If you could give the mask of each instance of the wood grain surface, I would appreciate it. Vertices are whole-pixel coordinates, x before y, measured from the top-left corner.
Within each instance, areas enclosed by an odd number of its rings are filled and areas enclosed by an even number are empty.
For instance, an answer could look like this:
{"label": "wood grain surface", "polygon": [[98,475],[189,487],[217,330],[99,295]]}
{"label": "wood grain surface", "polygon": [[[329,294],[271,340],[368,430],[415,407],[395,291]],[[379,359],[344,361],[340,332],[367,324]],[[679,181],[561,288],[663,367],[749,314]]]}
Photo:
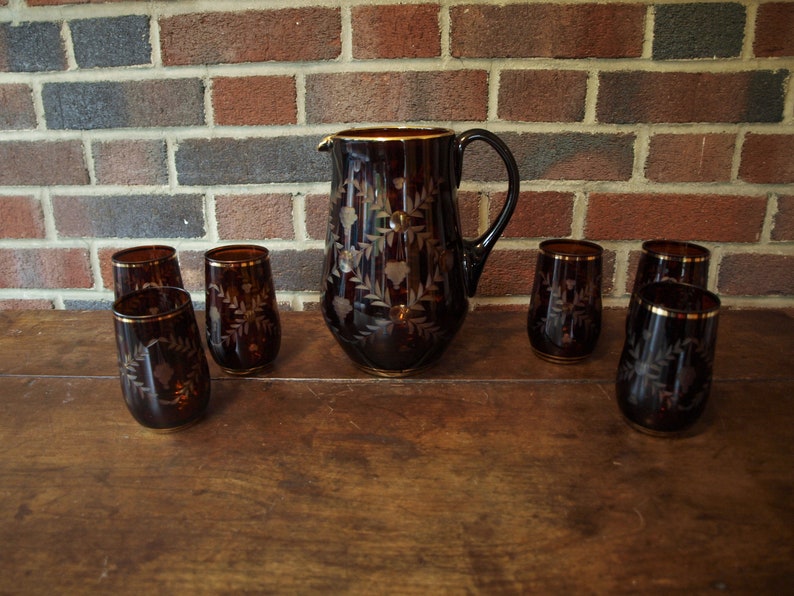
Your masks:
{"label": "wood grain surface", "polygon": [[177,434],[155,434],[135,424],[121,399],[109,313],[0,312],[0,593],[311,593],[338,594],[785,593],[794,585],[794,375],[791,371],[794,323],[786,314],[763,311],[727,311],[722,315],[712,401],[702,422],[687,438],[659,439],[636,432],[621,420],[614,399],[614,375],[622,339],[623,311],[608,312],[598,353],[580,366],[554,366],[531,356],[521,313],[473,313],[440,364],[422,376],[395,381],[370,377],[347,362],[316,313],[283,313],[284,349],[270,375],[238,379],[213,370],[212,403],[202,422]]}

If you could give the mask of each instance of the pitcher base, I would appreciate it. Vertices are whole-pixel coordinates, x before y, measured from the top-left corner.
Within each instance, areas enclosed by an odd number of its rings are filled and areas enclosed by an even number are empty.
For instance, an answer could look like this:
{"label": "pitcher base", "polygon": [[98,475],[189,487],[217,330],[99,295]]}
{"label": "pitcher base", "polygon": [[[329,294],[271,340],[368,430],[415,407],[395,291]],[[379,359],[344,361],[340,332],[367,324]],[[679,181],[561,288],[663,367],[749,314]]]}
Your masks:
{"label": "pitcher base", "polygon": [[386,378],[402,378],[420,374],[431,368],[436,364],[433,362],[419,367],[409,369],[399,370],[380,369],[356,363],[356,366],[363,371],[371,375]]}

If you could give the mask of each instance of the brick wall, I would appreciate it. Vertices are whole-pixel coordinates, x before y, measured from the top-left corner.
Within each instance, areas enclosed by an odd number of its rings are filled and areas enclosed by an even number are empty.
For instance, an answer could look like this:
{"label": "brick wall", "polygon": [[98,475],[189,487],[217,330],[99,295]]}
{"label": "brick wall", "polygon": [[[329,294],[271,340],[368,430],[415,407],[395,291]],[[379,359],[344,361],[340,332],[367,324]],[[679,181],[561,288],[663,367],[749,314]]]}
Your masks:
{"label": "brick wall", "polygon": [[[225,241],[255,241],[270,247],[282,307],[307,310],[316,307],[331,169],[328,157],[314,150],[321,137],[346,127],[376,123],[432,123],[457,130],[483,126],[499,134],[513,150],[522,176],[521,200],[513,220],[485,268],[475,306],[526,308],[538,242],[547,237],[582,237],[599,242],[606,248],[606,305],[624,305],[641,241],[655,236],[699,241],[714,251],[710,284],[729,306],[793,307],[794,295],[794,2],[724,1],[519,2],[451,0],[402,4],[361,0],[184,1],[0,0],[0,308],[107,308],[113,292],[108,258],[118,248],[157,241],[177,245],[187,285],[202,300],[202,251]],[[476,144],[468,150],[460,199],[465,230],[470,237],[485,229],[504,199],[506,183],[497,157]]]}

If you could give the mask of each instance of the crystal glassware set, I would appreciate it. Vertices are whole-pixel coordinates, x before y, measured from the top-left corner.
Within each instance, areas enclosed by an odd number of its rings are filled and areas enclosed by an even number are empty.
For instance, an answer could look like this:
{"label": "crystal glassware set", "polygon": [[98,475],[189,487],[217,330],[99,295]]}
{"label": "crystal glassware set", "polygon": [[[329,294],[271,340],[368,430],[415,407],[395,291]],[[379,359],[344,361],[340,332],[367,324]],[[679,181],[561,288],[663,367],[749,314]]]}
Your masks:
{"label": "crystal glassware set", "polygon": [[[474,128],[458,135],[445,128],[381,127],[346,130],[324,138],[317,149],[332,153],[332,181],[320,300],[324,321],[341,348],[356,365],[375,376],[400,377],[418,373],[436,363],[462,325],[489,253],[509,222],[519,197],[519,170],[509,149],[494,133]],[[654,434],[675,434],[695,423],[705,405],[711,381],[719,299],[706,289],[709,250],[691,243],[658,240],[644,243],[626,321],[626,338],[617,373],[616,391],[621,413],[634,427]],[[161,245],[122,250],[113,256],[115,292],[114,315],[123,393],[131,413],[143,426],[163,430],[179,428],[197,420],[209,401],[209,374],[189,294],[183,289],[175,249]],[[279,351],[281,332],[267,248],[253,245],[231,245],[205,252],[206,338],[211,355],[227,374],[253,374],[271,365]],[[602,247],[584,240],[554,239],[540,243],[527,323],[530,345],[537,356],[556,363],[575,363],[593,354],[601,329]],[[472,142],[482,142],[494,150],[508,172],[507,198],[493,223],[476,239],[463,239],[456,193],[462,177],[464,152]]]}

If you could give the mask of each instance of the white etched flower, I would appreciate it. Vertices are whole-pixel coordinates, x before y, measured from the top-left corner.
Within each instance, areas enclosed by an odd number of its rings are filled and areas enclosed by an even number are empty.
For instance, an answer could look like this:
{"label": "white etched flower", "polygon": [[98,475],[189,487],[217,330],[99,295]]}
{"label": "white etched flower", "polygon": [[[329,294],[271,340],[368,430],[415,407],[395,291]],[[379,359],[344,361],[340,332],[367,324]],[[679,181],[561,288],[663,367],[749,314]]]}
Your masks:
{"label": "white etched flower", "polygon": [[170,381],[174,374],[174,370],[169,364],[164,362],[159,364],[154,367],[153,373],[154,377],[164,386],[168,386]]}
{"label": "white etched flower", "polygon": [[346,317],[353,309],[352,305],[351,305],[349,300],[340,296],[335,296],[333,300],[333,304],[334,310],[339,320],[343,321]]}
{"label": "white etched flower", "polygon": [[355,210],[353,206],[342,206],[340,210],[340,221],[346,233],[349,233],[351,228],[353,224],[357,221],[358,217]]}
{"label": "white etched flower", "polygon": [[392,283],[395,286],[400,285],[405,279],[409,271],[408,262],[391,260],[385,265],[385,273],[387,277]]}

